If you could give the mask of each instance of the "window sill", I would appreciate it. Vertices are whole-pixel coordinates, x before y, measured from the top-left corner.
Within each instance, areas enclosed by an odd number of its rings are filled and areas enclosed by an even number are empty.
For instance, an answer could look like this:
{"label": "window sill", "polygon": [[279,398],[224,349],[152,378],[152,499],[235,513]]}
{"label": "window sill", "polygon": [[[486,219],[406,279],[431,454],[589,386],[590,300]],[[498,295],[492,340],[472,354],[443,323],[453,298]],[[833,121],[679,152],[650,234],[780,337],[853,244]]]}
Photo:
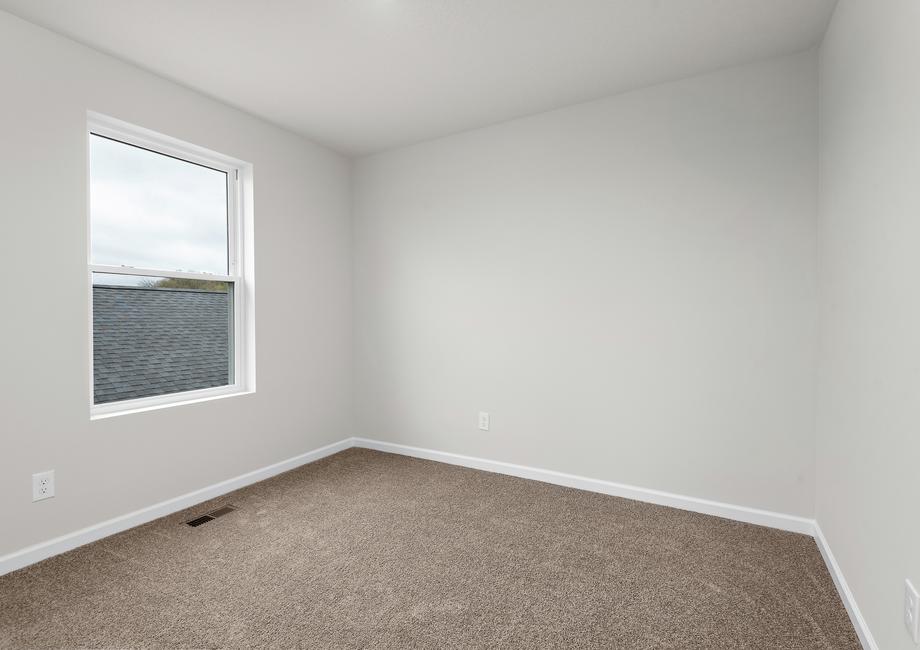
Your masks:
{"label": "window sill", "polygon": [[128,400],[90,407],[90,420],[99,420],[119,416],[156,410],[223,399],[236,396],[252,394],[256,391],[234,386],[206,389],[156,397]]}

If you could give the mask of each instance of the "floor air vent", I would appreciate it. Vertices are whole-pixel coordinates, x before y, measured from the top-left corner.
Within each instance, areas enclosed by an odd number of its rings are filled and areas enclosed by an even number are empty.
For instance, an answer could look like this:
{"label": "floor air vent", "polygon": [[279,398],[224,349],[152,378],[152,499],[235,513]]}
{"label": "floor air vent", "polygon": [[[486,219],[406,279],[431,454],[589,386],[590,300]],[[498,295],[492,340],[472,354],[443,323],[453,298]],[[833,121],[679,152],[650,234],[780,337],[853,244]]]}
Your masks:
{"label": "floor air vent", "polygon": [[196,527],[214,519],[212,516],[204,515],[189,521],[185,523],[190,526]]}
{"label": "floor air vent", "polygon": [[236,507],[231,505],[227,505],[185,522],[188,526],[196,527],[236,510]]}

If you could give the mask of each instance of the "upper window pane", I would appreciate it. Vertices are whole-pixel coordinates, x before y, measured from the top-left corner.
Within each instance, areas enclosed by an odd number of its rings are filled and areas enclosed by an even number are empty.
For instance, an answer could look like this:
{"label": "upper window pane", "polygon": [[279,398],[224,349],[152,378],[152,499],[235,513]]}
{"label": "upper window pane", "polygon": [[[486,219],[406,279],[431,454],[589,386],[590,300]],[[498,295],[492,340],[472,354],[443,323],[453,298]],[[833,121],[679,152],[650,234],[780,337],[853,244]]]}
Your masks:
{"label": "upper window pane", "polygon": [[228,234],[227,173],[154,152],[91,133],[90,142],[90,187],[91,255],[93,264],[228,275]]}

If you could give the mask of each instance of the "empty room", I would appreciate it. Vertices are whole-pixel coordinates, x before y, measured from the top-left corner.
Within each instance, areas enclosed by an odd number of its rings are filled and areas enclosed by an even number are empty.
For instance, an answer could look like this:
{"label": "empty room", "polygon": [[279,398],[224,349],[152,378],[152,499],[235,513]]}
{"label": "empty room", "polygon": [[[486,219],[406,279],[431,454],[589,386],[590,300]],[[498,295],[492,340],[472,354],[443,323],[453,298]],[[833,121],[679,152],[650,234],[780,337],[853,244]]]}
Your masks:
{"label": "empty room", "polygon": [[920,1],[901,0],[0,0],[0,187],[6,296],[0,320],[0,650],[79,648],[376,648],[819,649],[911,650],[920,640]]}

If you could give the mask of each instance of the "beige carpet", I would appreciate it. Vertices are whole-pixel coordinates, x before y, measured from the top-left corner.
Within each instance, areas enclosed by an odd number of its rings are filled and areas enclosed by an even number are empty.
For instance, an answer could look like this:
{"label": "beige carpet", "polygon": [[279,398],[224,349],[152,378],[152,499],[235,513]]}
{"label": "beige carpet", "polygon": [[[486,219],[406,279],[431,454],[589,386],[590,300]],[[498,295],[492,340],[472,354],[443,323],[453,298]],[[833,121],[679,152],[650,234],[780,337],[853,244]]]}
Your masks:
{"label": "beige carpet", "polygon": [[[809,537],[566,488],[354,448],[184,512],[170,516],[0,578],[0,648],[110,647],[257,648],[859,648],[858,642],[813,540]],[[181,522],[227,502],[240,509],[194,529]]]}

